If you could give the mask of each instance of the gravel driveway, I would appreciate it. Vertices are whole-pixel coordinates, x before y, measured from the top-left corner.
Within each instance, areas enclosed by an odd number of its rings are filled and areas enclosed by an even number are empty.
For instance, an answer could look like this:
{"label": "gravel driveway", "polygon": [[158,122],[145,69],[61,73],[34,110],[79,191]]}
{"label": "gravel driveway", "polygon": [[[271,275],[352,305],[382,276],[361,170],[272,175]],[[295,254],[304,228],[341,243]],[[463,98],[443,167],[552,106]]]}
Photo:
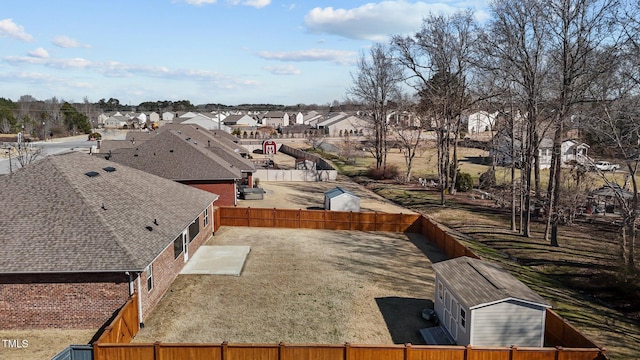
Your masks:
{"label": "gravel driveway", "polygon": [[222,227],[207,245],[249,245],[251,249],[241,276],[201,275],[180,275],[135,338],[134,342],[195,342],[274,343],[282,341],[293,343],[341,343],[345,342],[373,344],[410,343],[419,344],[423,342],[417,330],[431,325],[420,317],[422,309],[432,307],[434,275],[431,263],[445,259],[441,252],[419,235],[394,233]]}

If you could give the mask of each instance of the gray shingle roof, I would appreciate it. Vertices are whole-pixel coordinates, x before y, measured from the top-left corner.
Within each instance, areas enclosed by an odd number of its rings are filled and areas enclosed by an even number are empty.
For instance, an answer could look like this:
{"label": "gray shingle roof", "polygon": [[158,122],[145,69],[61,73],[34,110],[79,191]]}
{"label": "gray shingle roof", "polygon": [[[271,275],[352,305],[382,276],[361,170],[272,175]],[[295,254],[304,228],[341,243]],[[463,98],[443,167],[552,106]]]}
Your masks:
{"label": "gray shingle roof", "polygon": [[233,180],[242,178],[241,170],[213,153],[205,149],[206,144],[194,143],[186,134],[180,134],[173,130],[168,130],[160,133],[152,138],[141,143],[138,147],[134,148],[113,150],[110,157],[111,161],[125,165],[148,172],[152,174],[176,181],[185,181],[196,180],[200,181],[219,180]]}
{"label": "gray shingle roof", "polygon": [[471,308],[512,298],[545,306],[550,306],[547,301],[498,265],[464,256],[433,264],[435,271],[446,281],[457,300]]}
{"label": "gray shingle roof", "polygon": [[[0,187],[4,196],[0,197],[0,243],[4,244],[0,256],[0,273],[69,272],[134,271],[142,270],[150,263],[209,205],[219,196],[95,157],[76,152],[66,154],[50,156],[15,172],[11,175],[0,176]],[[94,170],[98,175],[91,178],[85,174]],[[113,166],[116,171],[108,172],[103,168]],[[153,231],[146,230],[146,226],[151,226]],[[155,218],[158,225],[153,224]]]}

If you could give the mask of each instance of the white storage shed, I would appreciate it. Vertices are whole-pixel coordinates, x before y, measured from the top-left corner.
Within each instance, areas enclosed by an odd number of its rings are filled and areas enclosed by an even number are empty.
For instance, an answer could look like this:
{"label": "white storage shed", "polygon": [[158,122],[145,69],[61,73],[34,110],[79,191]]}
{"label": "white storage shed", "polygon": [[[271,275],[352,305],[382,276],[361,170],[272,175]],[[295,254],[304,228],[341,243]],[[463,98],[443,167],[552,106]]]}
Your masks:
{"label": "white storage shed", "polygon": [[499,266],[485,261],[468,257],[461,257],[433,264],[436,275],[436,290],[434,308],[442,326],[458,345],[497,346],[544,347],[544,340],[546,309],[552,307],[543,298]]}
{"label": "white storage shed", "polygon": [[350,192],[339,187],[336,187],[330,190],[329,190],[324,193],[324,210],[341,211],[349,211],[360,212],[360,198],[356,195]]}

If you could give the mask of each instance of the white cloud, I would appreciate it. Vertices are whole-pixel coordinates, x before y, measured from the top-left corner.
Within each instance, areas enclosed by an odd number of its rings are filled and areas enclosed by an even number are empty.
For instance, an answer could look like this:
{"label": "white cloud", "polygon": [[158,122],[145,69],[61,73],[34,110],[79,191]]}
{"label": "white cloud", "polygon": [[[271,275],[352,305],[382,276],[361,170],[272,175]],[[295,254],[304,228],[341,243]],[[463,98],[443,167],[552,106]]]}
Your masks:
{"label": "white cloud", "polygon": [[229,4],[236,5],[240,4],[246,6],[251,6],[257,8],[262,8],[267,6],[271,4],[271,0],[228,0]]}
{"label": "white cloud", "polygon": [[217,2],[217,0],[182,0],[186,3],[192,5],[200,6],[204,4],[213,4]]}
{"label": "white cloud", "polygon": [[91,46],[84,44],[83,44],[78,41],[75,39],[65,36],[56,36],[52,41],[54,45],[64,48],[76,48],[83,47],[87,48]]}
{"label": "white cloud", "polygon": [[284,61],[330,61],[341,64],[350,64],[354,62],[357,56],[357,53],[353,51],[337,50],[313,49],[308,50],[285,52],[278,52],[262,51],[257,53],[257,55],[264,59]]}
{"label": "white cloud", "polygon": [[49,53],[43,48],[38,48],[28,52],[28,54],[29,56],[39,58],[49,58]]}
{"label": "white cloud", "polygon": [[23,27],[18,25],[14,23],[12,19],[8,18],[6,19],[0,20],[0,37],[6,37],[13,38],[24,41],[28,42],[33,41],[33,36],[25,32]]}
{"label": "white cloud", "polygon": [[388,41],[390,35],[405,35],[418,31],[424,18],[430,13],[438,14],[442,13],[447,14],[468,8],[464,4],[446,3],[432,3],[420,2],[410,3],[404,0],[390,0],[377,3],[369,3],[356,8],[348,9],[328,7],[324,8],[317,7],[311,10],[304,18],[304,22],[308,30],[313,33],[337,35],[348,38],[383,42]]}
{"label": "white cloud", "polygon": [[267,66],[263,67],[263,69],[275,75],[297,75],[301,74],[301,71],[293,66],[294,65],[287,65],[283,66]]}

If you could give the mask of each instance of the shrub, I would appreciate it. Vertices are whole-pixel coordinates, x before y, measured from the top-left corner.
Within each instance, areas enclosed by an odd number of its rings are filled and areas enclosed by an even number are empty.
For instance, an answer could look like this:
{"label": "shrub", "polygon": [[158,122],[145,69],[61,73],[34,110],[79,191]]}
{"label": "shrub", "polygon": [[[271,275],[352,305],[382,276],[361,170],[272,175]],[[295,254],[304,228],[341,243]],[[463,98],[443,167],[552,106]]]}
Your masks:
{"label": "shrub", "polygon": [[458,172],[456,179],[456,182],[455,187],[457,191],[465,192],[471,190],[473,187],[473,180],[470,174],[468,173]]}
{"label": "shrub", "polygon": [[496,180],[495,171],[490,167],[487,171],[481,174],[479,180],[481,189],[487,189],[495,186],[496,184]]}
{"label": "shrub", "polygon": [[368,176],[373,179],[377,180],[388,179],[396,179],[400,175],[400,171],[397,165],[391,164],[384,167],[379,168],[371,167],[368,170]]}
{"label": "shrub", "polygon": [[93,132],[88,135],[88,140],[101,140],[102,135],[101,134],[97,132]]}

